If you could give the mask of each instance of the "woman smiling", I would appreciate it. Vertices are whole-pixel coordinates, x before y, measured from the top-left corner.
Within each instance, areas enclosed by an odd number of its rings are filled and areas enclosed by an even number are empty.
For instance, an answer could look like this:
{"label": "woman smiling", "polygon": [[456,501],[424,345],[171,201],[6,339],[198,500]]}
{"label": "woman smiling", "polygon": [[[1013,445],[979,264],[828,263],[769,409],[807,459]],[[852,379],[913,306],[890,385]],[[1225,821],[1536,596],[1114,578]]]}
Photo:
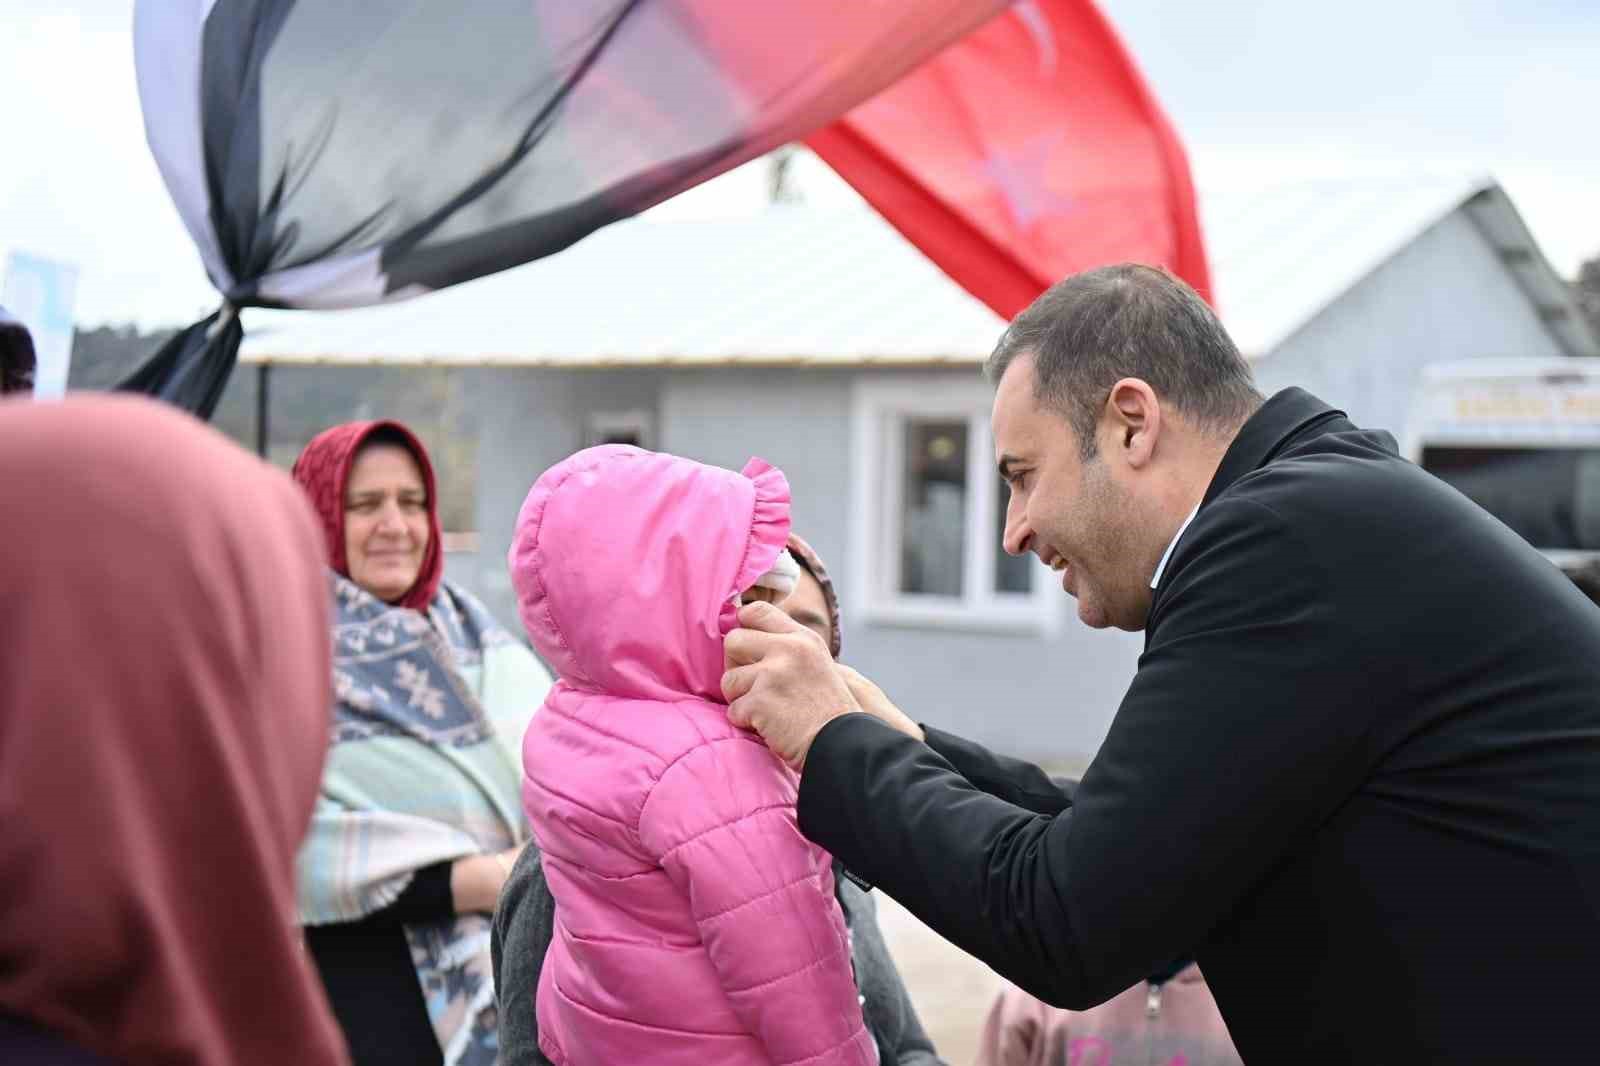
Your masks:
{"label": "woman smiling", "polygon": [[529,837],[520,802],[520,745],[523,732],[551,682],[532,654],[498,625],[476,599],[444,579],[435,477],[426,450],[411,432],[396,422],[361,422],[333,427],[310,442],[293,469],[322,519],[332,571],[335,712],[330,751],[311,832],[300,856],[299,917],[356,1064],[492,1064],[497,1058],[488,920],[508,871]]}

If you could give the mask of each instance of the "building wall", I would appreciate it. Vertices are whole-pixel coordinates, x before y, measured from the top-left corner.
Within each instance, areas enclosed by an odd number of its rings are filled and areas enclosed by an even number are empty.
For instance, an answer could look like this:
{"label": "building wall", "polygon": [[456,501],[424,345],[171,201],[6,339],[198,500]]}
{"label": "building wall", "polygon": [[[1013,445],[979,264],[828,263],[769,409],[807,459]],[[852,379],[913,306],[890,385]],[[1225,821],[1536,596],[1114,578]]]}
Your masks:
{"label": "building wall", "polygon": [[495,615],[519,633],[514,595],[505,563],[515,520],[528,490],[545,469],[583,447],[588,415],[596,411],[656,408],[662,373],[649,367],[621,371],[571,371],[536,369],[475,369],[468,387],[479,412],[476,502],[480,550],[474,555],[454,556],[447,561],[447,573],[483,598]]}
{"label": "building wall", "polygon": [[1462,209],[1446,217],[1353,286],[1255,365],[1257,380],[1267,394],[1294,384],[1347,411],[1358,424],[1403,435],[1409,404],[1423,365],[1441,361],[1508,357],[1559,358],[1564,354],[1485,238]]}

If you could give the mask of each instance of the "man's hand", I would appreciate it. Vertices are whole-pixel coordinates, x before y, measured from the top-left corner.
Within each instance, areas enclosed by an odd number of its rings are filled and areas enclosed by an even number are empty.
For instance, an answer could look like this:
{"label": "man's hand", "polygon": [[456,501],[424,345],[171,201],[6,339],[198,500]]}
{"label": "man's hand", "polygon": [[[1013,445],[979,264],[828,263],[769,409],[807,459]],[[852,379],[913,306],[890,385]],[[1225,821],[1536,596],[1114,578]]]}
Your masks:
{"label": "man's hand", "polygon": [[925,732],[919,725],[892,703],[880,687],[850,667],[838,663],[835,668],[844,679],[851,694],[861,709],[893,728],[920,741],[925,741]]}
{"label": "man's hand", "polygon": [[726,671],[722,680],[722,692],[729,702],[728,717],[735,725],[756,731],[772,751],[794,770],[801,770],[813,739],[827,722],[844,714],[860,711],[842,675],[838,673],[828,649],[819,636],[768,603],[756,602],[740,608],[740,628],[730,632],[725,641]]}

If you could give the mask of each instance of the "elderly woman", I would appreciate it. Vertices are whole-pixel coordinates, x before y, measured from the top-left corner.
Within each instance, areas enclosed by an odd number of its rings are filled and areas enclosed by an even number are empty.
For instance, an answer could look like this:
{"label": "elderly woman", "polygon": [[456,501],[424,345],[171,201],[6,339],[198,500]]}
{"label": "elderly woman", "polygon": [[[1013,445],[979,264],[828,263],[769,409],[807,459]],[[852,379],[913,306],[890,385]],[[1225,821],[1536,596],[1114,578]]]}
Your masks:
{"label": "elderly woman", "polygon": [[0,497],[6,501],[0,583],[0,794],[0,1063],[42,1066],[244,1066],[267,1062],[343,1066],[344,1045],[293,924],[296,852],[310,818],[326,748],[329,653],[321,542],[309,509],[290,480],[187,416],[147,400],[86,395],[50,405],[0,401]]}
{"label": "elderly woman", "polygon": [[293,470],[322,520],[332,569],[334,719],[321,793],[300,862],[299,912],[308,943],[357,1066],[488,1064],[497,1061],[496,1006],[490,971],[489,922],[499,891],[528,834],[520,799],[520,745],[523,732],[551,682],[531,652],[496,623],[476,599],[444,579],[434,473],[426,451],[411,432],[396,422],[361,422],[328,429],[305,447]]}
{"label": "elderly woman", "polygon": [[[544,958],[554,934],[554,903],[535,847],[522,853],[507,884],[494,920],[494,961],[501,1002],[501,1034],[505,1066],[549,1066],[549,1061],[539,1049],[535,997]],[[926,1035],[878,927],[873,897],[843,876],[837,877],[836,892],[850,935],[853,968],[861,996],[864,1019],[884,1066],[942,1066]],[[797,584],[779,606],[795,620],[818,633],[838,658],[841,642],[838,601],[826,569],[809,545],[792,534],[786,547],[801,569]],[[745,597],[772,599],[759,587]]]}

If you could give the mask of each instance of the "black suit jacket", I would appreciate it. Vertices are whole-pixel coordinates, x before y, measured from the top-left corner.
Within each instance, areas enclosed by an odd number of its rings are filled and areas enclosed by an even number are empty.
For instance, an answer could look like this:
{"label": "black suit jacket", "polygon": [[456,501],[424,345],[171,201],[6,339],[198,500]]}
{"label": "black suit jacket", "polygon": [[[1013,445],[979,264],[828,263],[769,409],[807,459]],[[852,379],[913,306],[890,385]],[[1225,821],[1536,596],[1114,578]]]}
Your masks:
{"label": "black suit jacket", "polygon": [[1600,612],[1536,551],[1458,493],[1398,457],[1388,434],[1363,431],[1310,395],[1293,388],[1270,399],[1237,435],[1154,594],[1137,674],[1075,796],[1061,794],[1040,771],[931,729],[925,746],[857,713],[829,723],[809,752],[798,811],[803,831],[958,945],[1050,1004],[1084,1008],[1129,987],[1167,957],[1196,954],[1242,1055],[1254,1064],[1584,1061],[1594,1053],[1600,967]]}

